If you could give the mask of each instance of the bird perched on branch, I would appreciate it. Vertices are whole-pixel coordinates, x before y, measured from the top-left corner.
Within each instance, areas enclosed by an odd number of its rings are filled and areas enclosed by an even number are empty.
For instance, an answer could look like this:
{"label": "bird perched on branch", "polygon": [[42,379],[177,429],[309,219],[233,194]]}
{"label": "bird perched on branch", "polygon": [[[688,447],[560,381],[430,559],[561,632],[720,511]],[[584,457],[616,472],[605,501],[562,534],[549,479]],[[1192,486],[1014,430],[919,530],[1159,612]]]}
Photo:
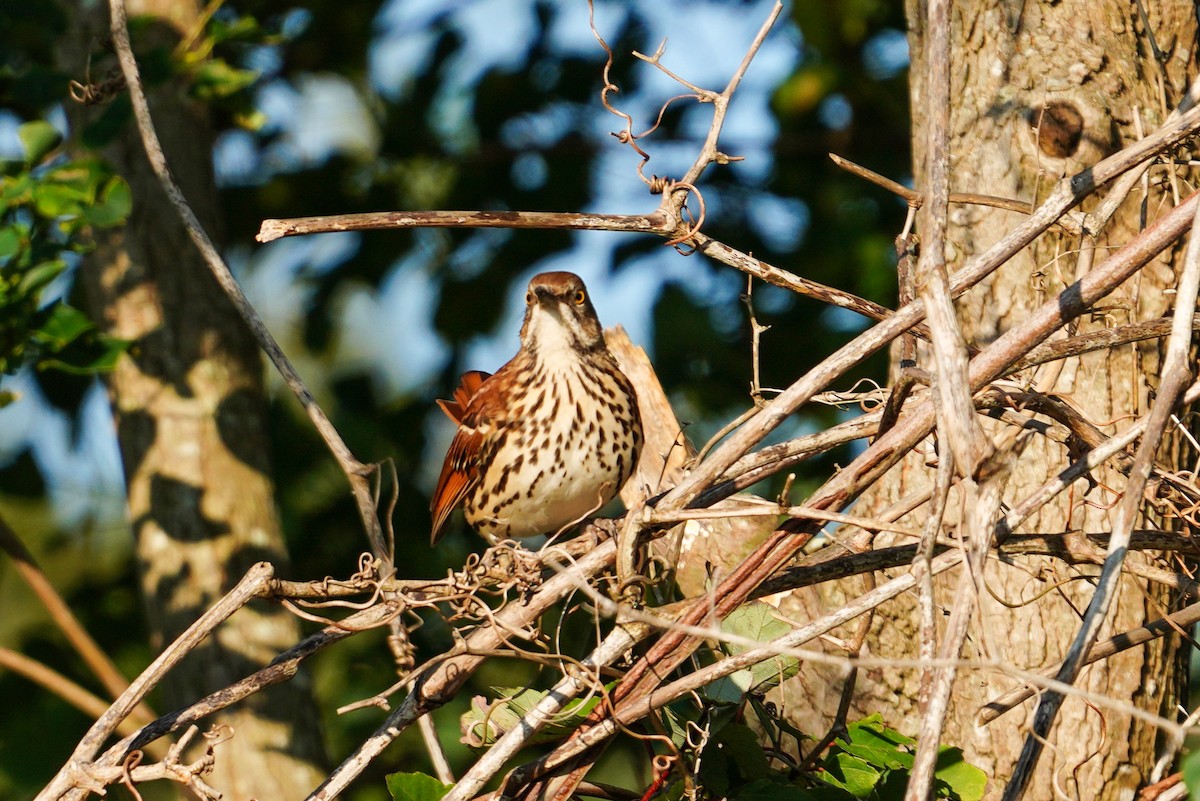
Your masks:
{"label": "bird perched on branch", "polygon": [[475,370],[464,374],[452,400],[437,402],[458,427],[447,453],[431,504],[432,542],[436,544],[452,511],[462,504],[467,522],[489,541],[556,533],[592,513],[612,499],[633,473],[643,439],[635,391],[607,347],[599,321],[582,280],[570,272],[547,272],[535,276],[529,283],[519,352],[493,375]]}

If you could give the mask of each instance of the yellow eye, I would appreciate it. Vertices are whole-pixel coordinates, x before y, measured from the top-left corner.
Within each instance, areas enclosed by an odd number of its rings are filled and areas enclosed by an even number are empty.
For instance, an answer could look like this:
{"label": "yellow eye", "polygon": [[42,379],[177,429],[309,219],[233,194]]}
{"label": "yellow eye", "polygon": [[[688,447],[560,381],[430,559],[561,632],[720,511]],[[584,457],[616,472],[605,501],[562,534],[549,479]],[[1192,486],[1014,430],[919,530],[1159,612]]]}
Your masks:
{"label": "yellow eye", "polygon": [[525,300],[526,300],[527,305],[533,305],[535,298],[533,292],[527,292]]}
{"label": "yellow eye", "polygon": [[584,303],[586,296],[584,290],[577,290],[573,298],[576,305],[581,305]]}

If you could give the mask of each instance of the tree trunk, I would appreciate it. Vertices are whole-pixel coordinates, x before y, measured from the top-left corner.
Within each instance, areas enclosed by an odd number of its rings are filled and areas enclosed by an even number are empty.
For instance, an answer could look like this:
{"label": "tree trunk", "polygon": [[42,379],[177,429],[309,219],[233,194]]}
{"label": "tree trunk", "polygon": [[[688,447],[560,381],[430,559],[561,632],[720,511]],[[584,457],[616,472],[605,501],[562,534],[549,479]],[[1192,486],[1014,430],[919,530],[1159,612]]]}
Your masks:
{"label": "tree trunk", "polygon": [[[156,650],[173,639],[236,582],[250,564],[265,559],[286,570],[286,552],[276,508],[268,458],[269,441],[261,359],[252,338],[206,268],[150,168],[132,120],[103,154],[132,187],[133,210],[126,229],[104,239],[81,273],[96,317],[111,334],[136,342],[108,379],[123,462],[143,595]],[[321,781],[323,756],[317,718],[307,681],[302,677],[253,696],[214,721],[231,727],[232,739],[216,748],[216,770],[209,782],[231,799],[281,799],[303,797]],[[298,622],[279,606],[262,604],[242,609],[168,676],[163,686],[165,707],[190,703],[263,666],[299,639]],[[212,134],[204,106],[189,99],[180,81],[167,81],[147,88],[154,120],[174,176],[210,234],[219,233],[218,201],[212,174]],[[202,3],[171,0],[128,2],[130,17],[153,17],[155,22],[138,32],[134,49],[144,54],[157,45],[168,52],[199,23]],[[107,16],[84,13],[91,4],[76,4],[75,75],[84,76],[83,56],[107,38]],[[96,116],[90,109],[75,115],[76,132]],[[104,79],[92,64],[93,81]]]}
{"label": "tree trunk", "polygon": [[[1195,68],[1196,14],[1191,2],[1146,3],[1150,32],[1139,19],[1139,5],[1113,0],[1009,3],[963,0],[954,4],[951,34],[950,189],[1039,203],[1061,175],[1074,173],[1153,130],[1178,103]],[[1015,565],[988,561],[986,584],[962,657],[966,661],[990,660],[1033,672],[1059,664],[1076,632],[1098,571],[1032,557]],[[1123,711],[1068,696],[1025,798],[1097,798],[1126,798],[1148,779],[1155,760],[1156,729]],[[1033,375],[1033,389],[1060,396],[1111,436],[1148,411],[1165,343],[1151,340],[1045,365]],[[966,340],[984,346],[1077,278],[1079,239],[1049,232],[956,303]],[[985,727],[974,722],[981,707],[1018,683],[995,669],[960,669],[942,742],[963,748],[966,758],[991,775],[987,797],[998,799],[1019,753],[1035,708],[1033,699]],[[1177,634],[1088,667],[1076,683],[1081,689],[1173,718],[1184,678]],[[1073,328],[1072,334],[1163,316],[1171,311],[1175,269],[1183,250],[1176,247],[1151,263]],[[1022,532],[1110,531],[1111,509],[1126,478],[1111,468],[1096,473],[1097,485],[1077,484],[1023,525]],[[900,667],[860,671],[850,718],[878,711],[896,728],[915,735],[920,725],[920,670]],[[951,205],[946,269],[954,271],[1017,225],[1022,215],[981,206]],[[916,659],[920,634],[915,595],[906,595],[877,610],[863,656],[882,659]],[[1133,235],[1173,202],[1164,170],[1151,170],[1149,198],[1135,190],[1099,237],[1096,262]],[[789,692],[788,708],[803,728],[818,735],[836,708],[843,674],[812,665]],[[915,187],[924,188],[925,101],[924,2],[909,0]],[[1062,445],[1035,436],[1015,460],[1004,498],[1019,501],[1072,460]],[[1161,616],[1171,600],[1161,589],[1125,576],[1101,638]],[[935,470],[911,454],[854,507],[857,514],[876,515],[918,488],[932,484]],[[849,581],[794,597],[796,616],[832,608],[862,593],[863,581]],[[952,574],[935,584],[940,622],[953,605],[958,576]],[[1169,442],[1160,454],[1160,464],[1179,467],[1185,454]],[[944,528],[957,527],[961,502],[952,491]],[[919,529],[928,513],[928,503],[900,520]],[[996,442],[1003,427],[989,420],[985,428]],[[1105,194],[1103,189],[1082,206],[1090,211]]]}

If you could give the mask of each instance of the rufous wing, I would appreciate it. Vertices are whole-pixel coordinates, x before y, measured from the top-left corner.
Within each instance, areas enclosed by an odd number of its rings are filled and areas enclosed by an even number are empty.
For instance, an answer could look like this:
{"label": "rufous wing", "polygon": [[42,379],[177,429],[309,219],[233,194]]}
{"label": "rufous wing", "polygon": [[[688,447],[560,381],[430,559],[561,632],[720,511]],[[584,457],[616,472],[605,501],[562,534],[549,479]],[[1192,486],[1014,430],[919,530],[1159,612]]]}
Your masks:
{"label": "rufous wing", "polygon": [[[467,371],[462,376],[451,401],[438,400],[438,404],[451,420],[459,426],[449,447],[430,506],[432,520],[431,543],[436,544],[440,538],[446,522],[455,508],[460,505],[479,479],[478,456],[484,438],[479,428],[486,424],[477,408],[468,414],[470,403],[490,374],[482,371]],[[487,403],[479,403],[476,407],[486,407]]]}
{"label": "rufous wing", "polygon": [[464,373],[460,378],[460,383],[453,393],[453,400],[438,399],[437,403],[444,413],[456,424],[461,423],[465,415],[468,404],[483,383],[492,374],[482,371],[474,370]]}
{"label": "rufous wing", "polygon": [[477,454],[484,438],[477,430],[460,425],[447,453],[430,506],[432,521],[431,544],[436,544],[439,540],[446,522],[455,508],[460,505],[479,479]]}

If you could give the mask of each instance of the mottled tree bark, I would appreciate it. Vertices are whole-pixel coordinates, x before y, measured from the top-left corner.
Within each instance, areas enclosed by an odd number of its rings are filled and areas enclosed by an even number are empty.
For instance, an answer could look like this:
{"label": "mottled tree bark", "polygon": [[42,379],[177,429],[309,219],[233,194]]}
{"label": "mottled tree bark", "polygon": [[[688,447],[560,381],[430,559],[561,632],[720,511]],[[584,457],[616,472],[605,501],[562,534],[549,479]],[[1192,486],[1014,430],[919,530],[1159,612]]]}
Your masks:
{"label": "mottled tree bark", "polygon": [[[250,335],[205,266],[151,170],[131,117],[118,139],[103,154],[130,183],[135,203],[126,229],[104,238],[81,272],[95,316],[110,333],[136,343],[108,379],[124,469],[142,589],[155,647],[171,641],[260,559],[284,566],[287,554],[275,505],[268,455],[268,426],[262,360]],[[210,783],[231,799],[279,799],[303,797],[321,781],[322,746],[309,684],[301,677],[252,697],[214,722],[229,725],[234,737],[216,748],[216,768]],[[281,607],[266,604],[243,609],[218,630],[216,637],[188,657],[162,686],[167,708],[189,703],[263,666],[298,639],[298,622]],[[170,81],[146,87],[156,125],[175,178],[210,234],[219,235],[219,208],[212,172],[212,133],[204,106],[189,99],[181,82]],[[128,3],[129,15],[155,18],[135,36],[135,50],[170,49],[197,25],[203,3],[172,0],[139,0]],[[72,64],[82,78],[86,54],[107,38],[107,16],[86,12],[93,4],[77,3]],[[94,110],[74,114],[76,132],[96,116]]]}
{"label": "mottled tree bark", "polygon": [[[1154,129],[1182,97],[1195,66],[1196,17],[1191,2],[1145,3],[1151,30],[1145,30],[1136,5],[1118,0],[1007,3],[985,0],[954,3],[951,37],[950,189],[1040,202],[1060,176],[1078,171]],[[984,594],[962,655],[965,660],[989,659],[1033,672],[1060,663],[1092,593],[1095,570],[1070,567],[1045,558],[1010,565],[989,561]],[[1026,799],[1057,799],[1056,786],[1073,798],[1126,799],[1148,777],[1156,756],[1156,730],[1125,712],[1067,698]],[[1033,376],[1034,389],[1060,395],[1110,435],[1146,412],[1155,387],[1163,342],[1149,341],[1044,365]],[[1079,239],[1051,231],[956,303],[959,320],[967,340],[983,346],[1079,277]],[[944,738],[990,775],[988,798],[1000,796],[1034,714],[1034,700],[982,728],[974,720],[982,705],[1015,685],[1013,678],[987,669],[962,669],[958,675]],[[1085,668],[1077,686],[1172,718],[1183,687],[1178,635]],[[1161,316],[1172,311],[1172,287],[1182,247],[1163,254],[1073,327],[1072,334]],[[851,717],[877,711],[893,726],[914,735],[920,726],[920,670],[898,667],[860,671]],[[1023,525],[1023,532],[1106,531],[1123,476],[1108,468],[1089,491],[1080,483]],[[987,207],[951,206],[946,261],[951,272],[998,240],[1021,216]],[[915,660],[920,634],[915,594],[879,608],[864,656]],[[1158,166],[1151,170],[1148,198],[1136,189],[1101,234],[1096,247],[1096,262],[1132,235],[1173,201],[1166,171]],[[811,665],[786,695],[789,712],[809,731],[818,733],[835,710],[842,680],[838,671]],[[924,3],[909,0],[914,166],[917,188],[923,187],[925,130]],[[1021,499],[1071,460],[1062,445],[1035,436],[1014,460],[1005,499]],[[1162,615],[1171,600],[1158,588],[1125,576],[1102,638]],[[878,514],[915,489],[932,484],[935,470],[911,455],[854,508],[857,514]],[[862,593],[863,582],[848,581],[791,599],[793,614],[808,615]],[[954,573],[936,584],[939,627],[953,604]],[[1168,442],[1159,463],[1179,466],[1187,456]],[[945,527],[957,526],[960,498],[952,491]],[[919,529],[928,511],[928,503],[900,520]],[[1003,428],[986,420],[988,433],[997,442]],[[1107,191],[1102,189],[1082,206],[1091,210]],[[1163,525],[1147,507],[1147,526]]]}

